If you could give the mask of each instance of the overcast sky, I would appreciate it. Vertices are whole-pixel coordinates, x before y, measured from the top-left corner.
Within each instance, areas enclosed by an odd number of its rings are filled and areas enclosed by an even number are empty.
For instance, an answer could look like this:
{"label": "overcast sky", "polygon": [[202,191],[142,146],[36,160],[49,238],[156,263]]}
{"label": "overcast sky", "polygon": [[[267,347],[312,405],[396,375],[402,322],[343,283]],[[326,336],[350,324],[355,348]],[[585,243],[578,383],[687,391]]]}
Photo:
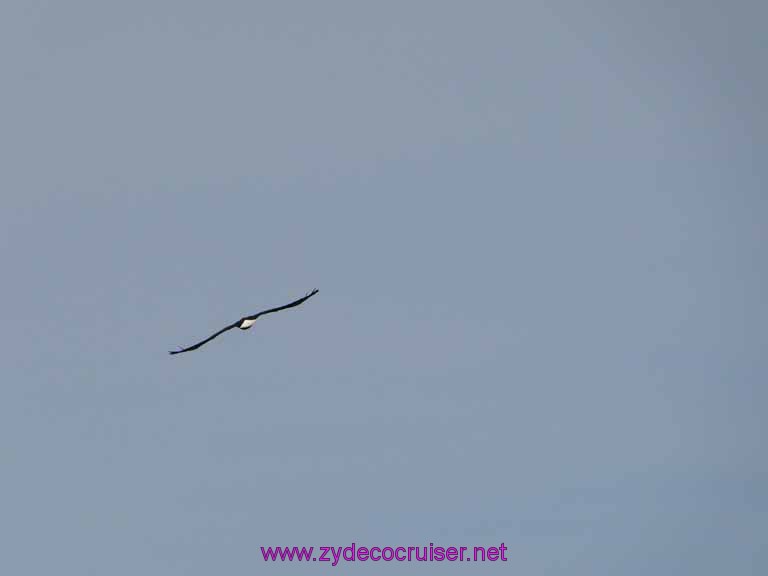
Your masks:
{"label": "overcast sky", "polygon": [[[765,2],[481,1],[477,2],[29,1],[6,0],[0,7],[0,295],[0,572],[17,576],[276,574],[718,575],[768,573],[768,463],[766,456],[768,156]],[[508,563],[351,563],[338,566],[264,563],[259,546],[345,546],[507,545]],[[250,331],[228,333],[192,353],[169,357],[168,350],[195,342],[244,315],[291,301],[317,286],[321,292],[301,307],[260,319]]]}

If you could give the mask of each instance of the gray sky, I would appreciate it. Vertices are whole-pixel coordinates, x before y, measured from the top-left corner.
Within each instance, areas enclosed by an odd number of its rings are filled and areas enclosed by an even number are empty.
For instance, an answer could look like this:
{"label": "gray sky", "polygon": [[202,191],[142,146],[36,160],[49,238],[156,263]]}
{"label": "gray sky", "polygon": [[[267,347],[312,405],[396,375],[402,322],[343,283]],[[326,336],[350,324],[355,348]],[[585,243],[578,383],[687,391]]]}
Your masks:
{"label": "gray sky", "polygon": [[[233,2],[12,2],[0,6],[0,231],[3,274],[0,343],[0,573],[20,575],[396,574],[751,575],[768,571],[768,462],[765,456],[768,323],[765,249],[768,230],[765,5],[761,2]],[[424,564],[265,565],[260,545],[348,546],[508,545],[507,564]],[[195,342],[242,315],[290,301],[314,287],[321,292],[300,308],[265,318],[248,332],[230,332],[193,353],[170,357],[166,350]]]}

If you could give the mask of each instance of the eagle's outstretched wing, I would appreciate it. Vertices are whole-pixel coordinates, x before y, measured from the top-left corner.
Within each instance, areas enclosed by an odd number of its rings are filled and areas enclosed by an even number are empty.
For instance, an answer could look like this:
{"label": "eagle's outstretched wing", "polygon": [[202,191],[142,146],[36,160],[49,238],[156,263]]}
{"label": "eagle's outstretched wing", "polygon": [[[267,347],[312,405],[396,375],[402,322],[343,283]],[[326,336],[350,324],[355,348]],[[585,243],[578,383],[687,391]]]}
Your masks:
{"label": "eagle's outstretched wing", "polygon": [[256,314],[242,318],[220,330],[207,338],[189,347],[174,351],[168,351],[172,355],[195,350],[221,334],[233,328],[240,326],[244,320],[254,320],[260,316],[286,309],[299,305],[317,293],[318,289],[314,289],[303,297],[291,303],[278,307],[262,311]]}
{"label": "eagle's outstretched wing", "polygon": [[254,320],[263,315],[283,310],[289,308],[297,306],[301,304],[308,299],[317,293],[319,289],[314,289],[303,297],[295,301],[285,305],[278,307],[262,311],[256,314],[242,318],[245,320]]}
{"label": "eagle's outstretched wing", "polygon": [[231,329],[237,327],[241,323],[242,319],[237,321],[218,331],[212,335],[205,339],[193,345],[186,348],[174,351],[169,351],[170,355],[191,351],[196,349],[225,332]]}

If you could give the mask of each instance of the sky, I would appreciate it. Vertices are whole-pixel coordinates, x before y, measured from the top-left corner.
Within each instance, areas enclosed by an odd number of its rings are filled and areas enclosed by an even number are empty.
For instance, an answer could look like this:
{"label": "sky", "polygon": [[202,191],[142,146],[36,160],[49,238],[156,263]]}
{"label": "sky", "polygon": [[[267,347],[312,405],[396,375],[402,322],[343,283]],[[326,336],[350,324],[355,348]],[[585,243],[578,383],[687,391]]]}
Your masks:
{"label": "sky", "polygon": [[[127,2],[9,0],[0,5],[0,261],[2,265],[0,356],[0,573],[18,575],[389,574],[706,575],[768,573],[768,460],[765,455],[768,360],[766,235],[768,231],[768,86],[765,2],[488,1],[282,2],[139,0]],[[416,563],[266,564],[260,546],[349,546],[507,546],[507,563]],[[196,342],[244,315],[292,301],[315,287],[320,293],[298,308],[263,318],[248,332],[231,331],[193,352],[170,357],[166,351]]]}

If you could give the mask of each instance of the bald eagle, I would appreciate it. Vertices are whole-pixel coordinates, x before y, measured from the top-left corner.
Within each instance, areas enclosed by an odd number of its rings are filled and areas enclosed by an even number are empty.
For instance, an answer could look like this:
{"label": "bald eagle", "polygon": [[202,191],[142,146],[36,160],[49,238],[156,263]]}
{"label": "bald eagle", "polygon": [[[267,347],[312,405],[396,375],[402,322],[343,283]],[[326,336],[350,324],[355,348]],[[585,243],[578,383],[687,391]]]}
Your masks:
{"label": "bald eagle", "polygon": [[227,326],[205,339],[189,347],[173,351],[169,351],[171,355],[195,350],[223,333],[236,327],[245,330],[249,329],[255,322],[257,318],[261,316],[293,307],[298,306],[318,292],[318,290],[314,289],[303,297],[288,304],[278,307],[265,310],[250,316],[246,316]]}

